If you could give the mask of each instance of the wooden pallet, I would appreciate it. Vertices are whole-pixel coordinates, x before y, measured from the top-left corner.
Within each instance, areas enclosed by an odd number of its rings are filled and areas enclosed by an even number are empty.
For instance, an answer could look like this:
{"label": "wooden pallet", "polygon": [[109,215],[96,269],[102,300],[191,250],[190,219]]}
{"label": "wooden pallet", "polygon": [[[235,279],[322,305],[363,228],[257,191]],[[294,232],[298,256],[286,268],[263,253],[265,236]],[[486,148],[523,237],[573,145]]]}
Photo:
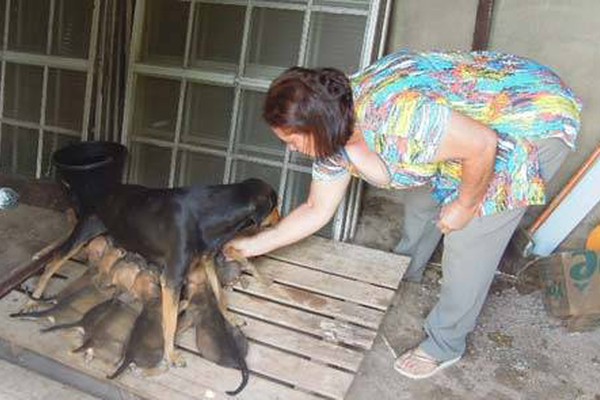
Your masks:
{"label": "wooden pallet", "polygon": [[[407,258],[383,252],[314,237],[256,260],[257,267],[276,282],[267,289],[249,275],[247,288],[237,287],[228,294],[230,308],[247,323],[242,329],[251,341],[247,360],[251,373],[249,384],[236,398],[261,400],[282,399],[344,399],[365,354],[371,347],[379,327],[407,265]],[[206,361],[196,354],[193,334],[188,330],[178,342],[185,355],[188,367],[172,369],[160,376],[144,377],[129,371],[113,382],[103,378],[113,368],[94,361],[86,366],[81,356],[69,353],[75,340],[65,340],[71,333],[38,333],[39,323],[9,319],[8,314],[19,309],[25,299],[21,293],[14,291],[0,301],[0,339],[4,356],[19,361],[23,354],[51,361],[55,368],[69,366],[60,378],[106,398],[128,396],[146,399],[212,399],[227,398],[224,392],[235,388],[241,380],[239,371],[220,367]],[[79,378],[64,379],[73,374],[78,374]],[[93,384],[103,385],[104,389],[93,388]],[[105,390],[107,386],[115,387],[116,391]],[[91,383],[80,384],[92,378]],[[35,368],[34,361],[27,365]]]}
{"label": "wooden pallet", "polygon": [[32,256],[50,245],[58,239],[66,236],[69,232],[70,227],[64,214],[53,210],[24,204],[20,204],[17,208],[6,210],[0,210],[0,298],[23,280],[40,268],[44,257],[32,262]]}

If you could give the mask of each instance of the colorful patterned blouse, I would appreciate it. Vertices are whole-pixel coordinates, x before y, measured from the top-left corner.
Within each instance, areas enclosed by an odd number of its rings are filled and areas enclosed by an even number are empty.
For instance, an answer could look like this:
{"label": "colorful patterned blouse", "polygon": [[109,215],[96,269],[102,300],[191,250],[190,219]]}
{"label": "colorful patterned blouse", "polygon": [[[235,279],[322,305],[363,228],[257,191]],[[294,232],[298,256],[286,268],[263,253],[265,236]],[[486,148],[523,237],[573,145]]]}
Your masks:
{"label": "colorful patterned blouse", "polygon": [[[391,175],[390,188],[402,189],[430,184],[434,198],[443,205],[457,199],[462,165],[457,161],[432,162],[446,128],[451,110],[460,112],[485,124],[495,130],[499,139],[493,180],[485,197],[480,214],[487,215],[502,211],[545,202],[544,183],[540,175],[537,151],[531,141],[554,137],[562,139],[572,149],[580,126],[581,104],[572,91],[549,69],[533,61],[512,55],[489,52],[457,53],[420,53],[402,51],[381,59],[374,64],[350,77],[355,105],[356,129],[361,131],[369,148],[378,154]],[[315,161],[313,168],[313,178],[319,180],[333,180],[349,173],[358,176],[343,149],[332,157]]]}

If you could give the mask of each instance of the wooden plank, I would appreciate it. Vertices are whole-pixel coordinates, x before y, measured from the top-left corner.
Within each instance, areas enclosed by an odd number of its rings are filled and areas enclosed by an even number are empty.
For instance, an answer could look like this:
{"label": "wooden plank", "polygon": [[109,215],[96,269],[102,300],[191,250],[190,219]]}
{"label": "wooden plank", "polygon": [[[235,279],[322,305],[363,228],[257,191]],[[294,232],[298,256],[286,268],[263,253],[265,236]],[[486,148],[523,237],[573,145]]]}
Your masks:
{"label": "wooden plank", "polygon": [[[251,343],[250,348],[257,348],[249,353],[247,360],[250,369],[265,375],[329,397],[340,398],[340,394],[346,392],[352,380],[353,375],[313,361],[255,343]],[[353,370],[357,370],[362,358],[361,353],[300,333],[252,319],[247,317],[248,326],[242,327],[249,337],[278,347],[288,351],[302,354],[323,362]],[[194,371],[192,375],[196,381],[216,391],[232,390],[240,378],[239,371],[219,367],[205,360],[199,361],[191,354],[185,356],[189,366],[184,370],[173,369],[166,375],[173,376],[176,382],[168,379],[164,385],[174,384],[179,388],[185,386],[182,375],[186,377],[188,368]],[[284,386],[253,376],[251,380],[255,389],[250,391],[250,386],[244,391],[258,396],[248,398],[277,398],[282,395],[282,390],[291,392],[283,398],[308,398],[306,393],[298,392]],[[68,262],[61,272],[72,279],[86,270],[84,265],[72,262]],[[56,279],[51,281],[48,293],[56,293],[68,284],[68,280]],[[195,348],[192,335],[188,333],[181,341],[185,349],[194,352]],[[307,374],[297,374],[297,367],[312,371]],[[163,382],[165,375],[151,378]],[[286,369],[282,376],[282,364]]]}
{"label": "wooden plank", "polygon": [[[370,264],[358,264],[353,253],[342,248],[321,246],[317,237],[317,248],[307,252],[300,246],[289,262],[267,256],[256,261],[259,270],[275,280],[275,284],[265,288],[253,276],[245,276],[250,284],[245,288],[237,286],[227,296],[232,311],[248,322],[242,329],[250,340],[247,361],[251,374],[248,387],[235,398],[249,400],[270,400],[274,399],[297,400],[344,399],[365,353],[372,345],[386,309],[391,302],[395,289],[389,282],[383,284],[379,277],[373,277],[381,266],[397,270],[405,258],[393,255],[374,267]],[[110,384],[126,393],[146,399],[164,399],[187,400],[193,398],[227,399],[225,391],[234,389],[240,384],[241,374],[237,369],[223,368],[205,360],[196,353],[193,330],[186,332],[177,342],[187,362],[187,368],[174,368],[163,374],[144,378],[129,371],[114,381],[107,381],[104,376],[114,368],[96,360],[87,366],[80,355],[70,354],[68,350],[76,345],[76,336],[65,341],[65,334],[53,333],[44,334],[43,339],[33,327],[40,327],[36,322],[13,320],[8,319],[0,328],[0,341],[30,352],[35,352],[62,365],[67,365],[106,384]],[[25,299],[23,295],[14,292],[0,302],[0,318],[19,309]],[[75,263],[68,263],[61,273],[72,279],[85,271],[85,266]],[[343,252],[337,255],[328,254],[324,262],[330,266],[312,264],[311,251]],[[56,293],[70,281],[52,280],[47,294]],[[377,261],[377,257],[369,257],[369,262]],[[404,270],[398,272],[398,283]],[[347,262],[353,266],[346,270]],[[363,252],[353,246],[353,251]]]}
{"label": "wooden plank", "polygon": [[363,358],[363,353],[305,334],[271,324],[249,317],[242,317],[245,323],[242,327],[243,332],[249,339],[288,351],[306,356],[318,361],[356,372]]}
{"label": "wooden plank", "polygon": [[387,288],[375,286],[371,284],[344,277],[323,272],[268,258],[261,258],[255,263],[258,270],[277,282],[345,300],[376,308],[385,312],[393,297],[396,292]]}
{"label": "wooden plank", "polygon": [[32,256],[58,239],[67,235],[69,231],[69,225],[64,214],[59,212],[24,204],[20,204],[16,209],[0,210],[0,297],[8,292],[23,279],[35,271],[29,267],[35,263]]}
{"label": "wooden plank", "polygon": [[[76,336],[72,334],[61,332],[51,332],[43,334],[43,341],[38,329],[40,325],[33,321],[26,321],[6,318],[7,315],[18,310],[25,300],[25,296],[14,291],[6,296],[0,303],[0,315],[5,316],[0,332],[2,340],[16,347],[25,349],[55,360],[58,362],[86,372],[89,375],[101,381],[108,382],[105,377],[113,368],[99,362],[85,363],[82,355],[70,353]],[[178,386],[173,386],[173,391],[156,379],[137,377],[133,374],[127,374],[120,379],[111,381],[111,384],[119,386],[134,394],[143,398],[154,399],[165,399],[162,395],[168,393],[168,399],[185,400],[191,400],[195,397],[183,391],[177,390]],[[203,388],[199,384],[197,389],[212,390],[208,387]]]}
{"label": "wooden plank", "polygon": [[[332,368],[305,358],[291,354],[256,343],[250,342],[246,360],[250,370],[312,392],[337,399],[342,399],[353,379],[353,374]],[[193,333],[189,331],[182,336],[180,343],[184,348],[194,351],[195,345]],[[217,382],[226,379],[230,388],[236,380],[215,371],[210,382]],[[239,380],[240,372],[230,369],[229,372],[236,372]],[[218,387],[221,383],[214,383]],[[211,368],[216,367],[211,364]]]}
{"label": "wooden plank", "polygon": [[[313,361],[255,343],[251,343],[251,350],[247,358],[248,365],[253,370],[270,377],[307,390],[312,390],[333,398],[341,398],[351,383],[353,375]],[[243,328],[250,338],[254,335],[264,341],[272,343],[288,351],[306,353],[323,362],[357,370],[363,354],[310,336],[247,318],[249,324]],[[192,354],[186,354],[187,367],[183,369],[173,369],[166,374],[150,378],[166,387],[173,385],[178,388],[199,383],[218,393],[233,389],[239,383],[240,375],[238,371],[217,366]],[[253,375],[247,388],[242,393],[249,399],[272,399],[276,398],[295,399],[312,399],[314,396]],[[84,265],[72,262],[68,262],[61,272],[72,279],[86,270]],[[65,280],[56,279],[51,281],[49,292],[56,293],[69,283]],[[194,352],[196,347],[190,331],[181,341],[185,349]],[[313,372],[300,376],[293,375],[297,368],[303,368]],[[125,374],[121,379],[129,384],[130,380]],[[282,365],[286,367],[285,374],[281,375]]]}
{"label": "wooden plank", "polygon": [[108,382],[102,382],[87,374],[77,369],[67,365],[59,363],[52,359],[40,354],[6,341],[0,337],[0,357],[5,360],[64,384],[73,387],[102,399],[107,400],[143,400],[142,398]]}
{"label": "wooden plank", "polygon": [[329,297],[309,292],[305,290],[279,284],[275,282],[267,288],[252,276],[244,276],[248,284],[245,288],[239,284],[235,286],[238,291],[255,295],[296,307],[340,319],[373,329],[377,329],[384,316],[383,311],[376,310],[362,306],[358,304]]}
{"label": "wooden plank", "polygon": [[313,236],[300,242],[277,250],[269,254],[268,257],[303,265],[315,269],[348,277],[386,287],[396,290],[410,260],[409,258],[391,253],[335,241]]}
{"label": "wooden plank", "polygon": [[341,371],[314,363],[313,361],[289,354],[273,349],[266,347],[257,345],[255,346],[250,346],[247,358],[248,364],[253,371],[276,377],[299,387],[313,391],[317,393],[338,399],[342,399],[353,381],[353,374]]}
{"label": "wooden plank", "polygon": [[[195,354],[185,350],[184,354],[187,364],[185,368],[173,368],[166,374],[156,377],[162,379],[168,379],[169,376],[176,376],[179,382],[185,386],[197,383],[204,385],[210,385],[215,394],[222,395],[225,391],[235,389],[241,380],[241,373],[237,369],[225,368],[210,362]],[[255,375],[251,374],[248,384],[244,390],[234,398],[244,400],[273,400],[277,399],[294,400],[322,400],[322,398],[313,395],[276,382],[271,381]],[[192,386],[188,392],[198,395],[197,391]],[[191,347],[191,344],[186,344],[186,347]],[[204,398],[210,398],[205,395]]]}
{"label": "wooden plank", "polygon": [[[6,318],[0,330],[0,339],[16,346],[36,352],[63,364],[71,366],[103,382],[109,382],[122,388],[129,392],[146,399],[162,400],[166,398],[177,400],[187,400],[196,399],[200,396],[213,399],[226,399],[225,390],[234,389],[239,383],[241,375],[238,371],[221,367],[190,353],[186,353],[185,357],[188,365],[186,368],[175,368],[164,374],[148,377],[139,376],[134,373],[126,373],[115,380],[109,381],[104,377],[115,368],[98,361],[86,364],[81,355],[69,353],[77,337],[71,332],[51,332],[41,335],[38,330],[40,326],[37,322]],[[247,388],[236,398],[245,399],[272,399],[317,400],[315,396],[282,385],[257,376],[252,376]],[[26,299],[24,295],[13,291],[0,302],[0,315],[5,316],[18,310]]]}
{"label": "wooden plank", "polygon": [[344,322],[305,312],[271,302],[245,294],[231,291],[228,295],[229,306],[232,310],[280,325],[321,337],[331,341],[344,343],[351,346],[370,349],[376,336],[376,331],[364,328]]}

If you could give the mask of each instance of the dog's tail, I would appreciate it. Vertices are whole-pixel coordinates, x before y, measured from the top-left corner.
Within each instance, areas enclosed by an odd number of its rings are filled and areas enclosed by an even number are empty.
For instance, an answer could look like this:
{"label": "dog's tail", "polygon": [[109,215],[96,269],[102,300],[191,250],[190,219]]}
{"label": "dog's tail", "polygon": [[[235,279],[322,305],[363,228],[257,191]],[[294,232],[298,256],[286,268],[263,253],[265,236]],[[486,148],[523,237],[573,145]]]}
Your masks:
{"label": "dog's tail", "polygon": [[238,364],[242,375],[242,381],[239,386],[235,390],[231,391],[226,391],[226,395],[227,394],[231,396],[234,396],[240,393],[246,386],[249,380],[249,370],[246,363],[245,358],[241,354],[239,350],[236,345],[236,352]]}
{"label": "dog's tail", "polygon": [[59,324],[49,327],[41,329],[40,332],[45,333],[54,331],[59,330],[77,327],[81,326],[81,320],[80,320],[73,322],[69,323]]}
{"label": "dog's tail", "polygon": [[129,366],[133,361],[133,359],[130,354],[127,352],[124,356],[119,362],[117,369],[111,374],[106,376],[106,378],[110,380],[114,379],[124,372]]}
{"label": "dog's tail", "polygon": [[220,318],[224,327],[224,332],[228,346],[232,351],[231,357],[237,364],[238,369],[241,371],[242,381],[236,389],[232,391],[225,391],[229,395],[234,396],[240,393],[246,386],[249,380],[249,370],[245,359],[248,349],[248,343],[246,338],[240,328],[230,323],[224,315],[219,313]]}
{"label": "dog's tail", "polygon": [[[124,372],[134,360],[134,355],[129,349],[135,329],[135,325],[138,323],[137,319],[133,329],[130,333],[128,337],[125,342],[123,347],[123,351],[122,355],[116,365],[118,365],[115,371],[111,374],[105,377],[110,380],[114,379]],[[139,315],[138,318],[139,321]]]}
{"label": "dog's tail", "polygon": [[14,313],[8,314],[12,318],[40,318],[51,315],[55,310],[57,306],[54,306],[44,310],[32,311],[21,311]]}
{"label": "dog's tail", "polygon": [[85,351],[89,348],[91,347],[92,341],[91,339],[87,339],[78,347],[72,350],[72,353],[80,353]]}

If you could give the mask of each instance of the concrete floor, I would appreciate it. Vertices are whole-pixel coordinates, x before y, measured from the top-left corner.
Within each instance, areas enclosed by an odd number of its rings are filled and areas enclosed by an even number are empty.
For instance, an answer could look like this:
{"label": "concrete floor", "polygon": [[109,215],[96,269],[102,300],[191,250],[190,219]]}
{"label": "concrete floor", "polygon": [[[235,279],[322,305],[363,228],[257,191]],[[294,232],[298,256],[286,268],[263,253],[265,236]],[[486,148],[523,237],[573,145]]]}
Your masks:
{"label": "concrete floor", "polygon": [[[347,398],[351,400],[376,399],[380,400],[415,399],[439,400],[448,399],[577,399],[600,400],[600,329],[585,333],[570,333],[563,327],[562,322],[548,315],[544,309],[540,290],[523,295],[504,278],[498,276],[491,290],[476,329],[469,337],[467,354],[458,364],[427,380],[415,381],[403,377],[393,370],[394,353],[399,354],[419,343],[424,336],[421,327],[422,321],[437,300],[441,275],[439,268],[429,267],[423,284],[402,283],[373,348],[364,361]],[[402,213],[401,195],[372,189],[367,192],[355,243],[389,251],[399,239]]]}

